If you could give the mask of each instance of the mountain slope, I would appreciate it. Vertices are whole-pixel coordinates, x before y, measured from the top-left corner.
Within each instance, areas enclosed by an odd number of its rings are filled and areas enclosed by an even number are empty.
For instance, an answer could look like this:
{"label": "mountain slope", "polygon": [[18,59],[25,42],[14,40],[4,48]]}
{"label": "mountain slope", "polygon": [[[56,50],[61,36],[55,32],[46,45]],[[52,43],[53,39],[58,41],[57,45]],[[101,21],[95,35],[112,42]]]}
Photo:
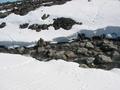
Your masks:
{"label": "mountain slope", "polygon": [[[6,22],[6,27],[2,28],[0,31],[0,41],[9,41],[16,42],[14,41],[21,42],[32,42],[36,41],[40,38],[42,38],[46,40],[47,41],[53,41],[54,38],[61,37],[65,37],[73,35],[75,35],[76,32],[81,32],[86,33],[87,37],[88,36],[103,34],[110,34],[114,33],[118,35],[116,36],[120,36],[120,32],[119,28],[120,24],[120,11],[117,9],[120,8],[120,1],[118,0],[91,0],[91,2],[88,2],[88,0],[73,0],[61,5],[55,5],[48,7],[49,6],[44,6],[37,9],[28,13],[27,15],[23,16],[12,14],[11,14],[7,17],[3,19],[0,19],[0,22]],[[77,22],[81,22],[84,24],[80,25],[74,25],[71,30],[67,30],[67,31],[63,29],[55,30],[54,29],[52,26],[47,29],[49,30],[43,30],[39,32],[33,31],[29,29],[20,29],[19,26],[20,24],[29,23],[30,25],[33,24],[51,24],[55,21],[52,19],[59,18],[57,17],[62,17],[71,18],[77,21]],[[47,18],[48,19],[42,20],[41,17],[45,14],[51,15]],[[109,26],[113,26],[115,27],[110,27],[111,31],[107,30],[110,28],[105,28]],[[98,30],[99,29],[101,30]]]}

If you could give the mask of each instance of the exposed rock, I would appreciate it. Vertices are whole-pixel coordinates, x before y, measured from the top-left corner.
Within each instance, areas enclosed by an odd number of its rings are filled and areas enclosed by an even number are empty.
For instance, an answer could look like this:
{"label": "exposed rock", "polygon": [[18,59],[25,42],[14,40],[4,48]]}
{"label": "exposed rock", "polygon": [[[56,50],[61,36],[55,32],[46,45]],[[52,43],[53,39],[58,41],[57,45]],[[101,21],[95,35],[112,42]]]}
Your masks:
{"label": "exposed rock", "polygon": [[38,39],[37,46],[37,47],[41,47],[46,45],[46,43],[41,37],[39,41]]}
{"label": "exposed rock", "polygon": [[119,61],[120,63],[120,53],[117,51],[113,51],[111,57],[112,55],[112,60],[115,61]]}
{"label": "exposed rock", "polygon": [[24,54],[25,48],[23,47],[20,47],[16,48],[18,52],[18,53],[23,54]]}
{"label": "exposed rock", "polygon": [[0,11],[0,18],[4,18],[8,16],[10,14],[6,12],[7,13],[1,13]]}
{"label": "exposed rock", "polygon": [[99,64],[110,63],[112,62],[111,58],[107,56],[103,55],[98,55],[95,59],[95,64]]}
{"label": "exposed rock", "polygon": [[60,52],[56,52],[55,57],[56,59],[60,59],[67,60],[67,58],[65,54],[64,55],[65,51],[58,51]]}
{"label": "exposed rock", "polygon": [[85,64],[80,64],[79,67],[86,68],[90,68]]}
{"label": "exposed rock", "polygon": [[88,57],[86,60],[86,64],[88,65],[92,65],[94,62],[95,58],[93,57]]}
{"label": "exposed rock", "polygon": [[90,42],[86,42],[86,43],[85,47],[88,48],[93,49],[94,47],[94,45]]}
{"label": "exposed rock", "polygon": [[28,29],[35,30],[38,32],[42,30],[48,30],[48,27],[51,25],[43,24],[41,25],[37,24],[33,24],[29,26]]}
{"label": "exposed rock", "polygon": [[63,17],[61,18],[54,19],[53,28],[54,26],[55,30],[62,28],[68,30],[70,30],[74,24],[76,24],[78,23],[70,18],[65,18]]}
{"label": "exposed rock", "polygon": [[47,19],[50,15],[48,14],[49,15],[44,14],[41,18],[43,20]]}
{"label": "exposed rock", "polygon": [[78,48],[77,53],[78,54],[87,55],[88,49],[86,48]]}
{"label": "exposed rock", "polygon": [[37,50],[38,53],[44,52],[45,50],[45,48],[43,47],[38,47]]}
{"label": "exposed rock", "polygon": [[0,28],[4,28],[6,25],[5,21],[4,23],[3,21],[0,25]]}
{"label": "exposed rock", "polygon": [[28,27],[29,23],[24,23],[26,24],[21,24],[19,27],[19,28],[24,29]]}
{"label": "exposed rock", "polygon": [[29,26],[28,29],[36,30],[40,30],[41,29],[39,25],[37,24],[33,24]]}
{"label": "exposed rock", "polygon": [[70,59],[74,59],[76,56],[74,52],[70,51],[67,51],[64,53],[67,58]]}

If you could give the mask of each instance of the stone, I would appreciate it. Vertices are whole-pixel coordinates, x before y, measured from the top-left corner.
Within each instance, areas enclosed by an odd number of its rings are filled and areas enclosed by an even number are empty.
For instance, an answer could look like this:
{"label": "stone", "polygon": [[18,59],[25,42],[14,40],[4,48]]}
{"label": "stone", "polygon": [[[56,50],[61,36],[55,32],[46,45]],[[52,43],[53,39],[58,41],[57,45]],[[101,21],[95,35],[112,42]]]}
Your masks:
{"label": "stone", "polygon": [[45,14],[40,18],[43,20],[47,19],[50,15],[48,13],[47,15]]}
{"label": "stone", "polygon": [[23,54],[25,50],[25,47],[18,47],[17,49],[18,53]]}
{"label": "stone", "polygon": [[64,53],[66,52],[64,51],[58,51],[57,53],[56,51],[55,58],[57,59],[61,59],[66,60],[67,58]]}
{"label": "stone", "polygon": [[79,67],[86,68],[90,68],[85,64],[80,64]]}
{"label": "stone", "polygon": [[4,13],[0,12],[0,18],[4,18],[8,16],[10,14],[6,12],[7,13]]}
{"label": "stone", "polygon": [[71,51],[67,51],[64,53],[68,59],[72,59],[76,57],[75,53]]}
{"label": "stone", "polygon": [[4,28],[6,25],[5,21],[4,23],[3,21],[0,25],[0,28]]}
{"label": "stone", "polygon": [[95,64],[101,64],[108,63],[112,63],[112,59],[110,57],[103,55],[98,55],[95,59]]}
{"label": "stone", "polygon": [[37,47],[41,47],[46,45],[46,43],[41,37],[39,41],[38,39],[37,46]]}
{"label": "stone", "polygon": [[66,30],[70,30],[75,23],[76,25],[76,21],[75,21],[70,18],[62,18],[64,17],[60,18],[54,19],[53,26],[55,29],[56,30],[62,28]]}
{"label": "stone", "polygon": [[29,23],[23,23],[25,24],[20,24],[19,28],[24,29],[28,27]]}
{"label": "stone", "polygon": [[113,51],[112,54],[112,60],[115,61],[120,61],[120,53],[117,51]]}
{"label": "stone", "polygon": [[37,50],[38,53],[44,52],[45,50],[45,48],[43,47],[38,47]]}
{"label": "stone", "polygon": [[95,59],[94,57],[88,57],[86,60],[86,64],[89,64],[87,65],[92,64],[93,64]]}
{"label": "stone", "polygon": [[47,56],[53,59],[54,57],[55,59],[56,51],[56,50],[49,49],[51,50],[48,50]]}
{"label": "stone", "polygon": [[78,54],[86,55],[88,51],[88,49],[86,48],[78,48],[77,53]]}
{"label": "stone", "polygon": [[90,42],[86,42],[86,43],[85,47],[88,48],[93,49],[94,47],[94,45]]}

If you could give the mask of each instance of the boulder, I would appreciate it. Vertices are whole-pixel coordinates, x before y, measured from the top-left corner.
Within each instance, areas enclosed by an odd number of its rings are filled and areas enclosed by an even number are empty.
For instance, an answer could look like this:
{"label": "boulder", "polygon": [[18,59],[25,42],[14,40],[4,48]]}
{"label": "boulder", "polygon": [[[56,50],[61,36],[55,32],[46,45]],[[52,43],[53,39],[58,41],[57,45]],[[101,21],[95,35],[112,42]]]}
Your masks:
{"label": "boulder", "polygon": [[112,59],[110,57],[103,55],[98,55],[97,57],[96,55],[95,62],[93,63],[98,64],[111,63],[112,63]]}
{"label": "boulder", "polygon": [[79,67],[86,68],[90,68],[85,64],[80,64]]}
{"label": "boulder", "polygon": [[86,42],[85,47],[91,49],[95,48],[94,47],[94,45],[90,42]]}
{"label": "boulder", "polygon": [[4,28],[6,25],[5,21],[4,23],[3,21],[0,25],[0,28]]}
{"label": "boulder", "polygon": [[37,47],[41,47],[46,46],[46,43],[41,37],[39,41],[38,39],[37,46]]}
{"label": "boulder", "polygon": [[66,52],[64,51],[58,51],[57,53],[56,51],[55,58],[57,59],[61,59],[66,60],[67,58],[64,53]]}
{"label": "boulder", "polygon": [[19,28],[24,29],[28,27],[29,23],[23,23],[25,24],[21,24],[19,27]]}
{"label": "boulder", "polygon": [[76,54],[74,52],[70,51],[67,51],[64,53],[65,55],[68,59],[72,59],[76,58]]}
{"label": "boulder", "polygon": [[62,17],[60,18],[54,19],[53,28],[54,26],[55,30],[62,28],[66,30],[70,30],[74,24],[77,24],[77,22],[70,18],[66,18]]}
{"label": "boulder", "polygon": [[40,18],[43,20],[47,19],[50,15],[48,13],[47,15],[45,14]]}
{"label": "boulder", "polygon": [[78,48],[76,53],[78,54],[87,55],[88,49],[86,48]]}

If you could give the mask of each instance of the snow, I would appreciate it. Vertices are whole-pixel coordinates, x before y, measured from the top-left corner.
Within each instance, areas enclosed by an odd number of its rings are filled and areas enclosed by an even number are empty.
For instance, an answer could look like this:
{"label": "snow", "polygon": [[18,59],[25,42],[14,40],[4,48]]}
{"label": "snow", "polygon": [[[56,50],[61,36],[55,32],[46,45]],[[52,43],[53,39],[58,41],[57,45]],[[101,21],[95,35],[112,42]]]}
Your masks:
{"label": "snow", "polygon": [[7,54],[0,53],[0,90],[119,90],[120,86],[120,69],[114,69],[110,71],[108,71],[97,69],[86,69],[80,68],[78,64],[77,63],[62,61],[64,60],[52,60],[48,62],[44,62],[38,61],[30,57],[23,56],[19,55]]}
{"label": "snow", "polygon": [[[115,37],[110,34],[115,33],[117,34],[117,37],[120,36],[120,11],[117,9],[120,8],[120,1],[118,0],[91,0],[91,2],[88,2],[88,0],[73,0],[61,5],[57,5],[46,7],[48,6],[44,7],[44,6],[37,9],[28,13],[27,15],[22,16],[13,14],[13,13],[11,14],[7,17],[3,19],[0,19],[0,22],[6,22],[7,24],[8,25],[4,28],[0,30],[0,41],[23,42],[33,42],[39,40],[39,38],[42,38],[47,41],[52,41],[56,38],[61,37],[70,37],[74,35],[78,32],[82,32],[86,33],[86,35],[90,36],[103,34],[104,33],[110,35],[112,36],[110,37]],[[70,30],[58,29],[60,30],[54,30],[54,28],[53,27],[49,27],[49,30],[43,30],[39,32],[34,31],[27,29],[19,29],[19,25],[25,23],[36,24],[34,23],[41,24],[49,24],[53,23],[53,19],[59,17],[64,17],[71,18],[79,22],[83,22],[83,25],[74,25],[72,29]],[[51,16],[45,20],[42,20],[41,17],[45,14],[49,14]],[[108,28],[110,26],[115,27],[111,29],[109,32]],[[113,30],[117,28],[118,26],[118,30]],[[102,30],[99,30],[100,29]]]}

